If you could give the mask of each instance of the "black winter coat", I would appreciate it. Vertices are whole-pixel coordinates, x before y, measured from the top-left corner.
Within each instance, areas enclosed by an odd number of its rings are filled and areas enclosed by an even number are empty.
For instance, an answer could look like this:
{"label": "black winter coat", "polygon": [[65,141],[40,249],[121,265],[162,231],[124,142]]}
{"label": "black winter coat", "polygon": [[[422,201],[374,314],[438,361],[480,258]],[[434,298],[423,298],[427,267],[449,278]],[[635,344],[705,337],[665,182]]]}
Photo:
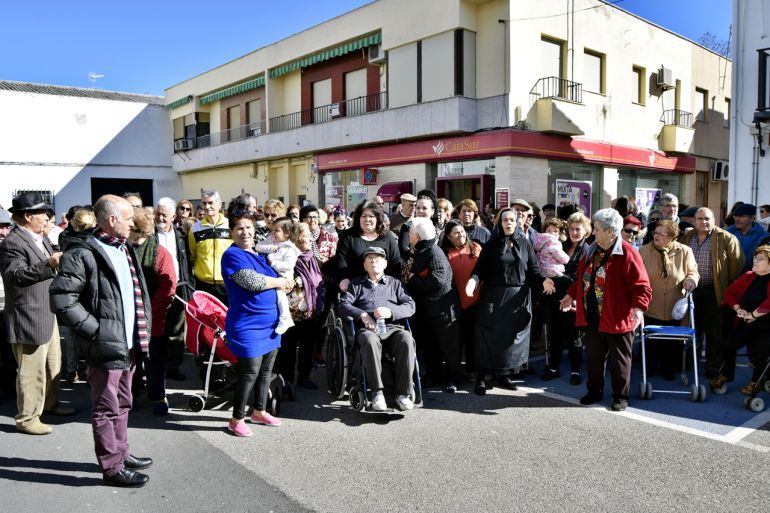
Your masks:
{"label": "black winter coat", "polygon": [[407,284],[408,291],[415,300],[418,310],[433,319],[440,319],[453,320],[459,311],[459,298],[454,286],[453,275],[451,267],[444,253],[433,240],[430,241],[421,241],[416,244],[411,271],[412,275]]}
{"label": "black winter coat", "polygon": [[[133,341],[126,341],[121,293],[115,271],[107,254],[89,232],[69,239],[69,245],[61,258],[57,276],[53,280],[50,289],[52,311],[57,314],[60,323],[69,327],[76,343],[88,366],[113,370],[123,370],[129,368],[129,351],[133,346]],[[151,334],[151,314],[150,299],[142,270],[132,245],[128,242],[126,246],[138,275],[148,324],[147,331]]]}

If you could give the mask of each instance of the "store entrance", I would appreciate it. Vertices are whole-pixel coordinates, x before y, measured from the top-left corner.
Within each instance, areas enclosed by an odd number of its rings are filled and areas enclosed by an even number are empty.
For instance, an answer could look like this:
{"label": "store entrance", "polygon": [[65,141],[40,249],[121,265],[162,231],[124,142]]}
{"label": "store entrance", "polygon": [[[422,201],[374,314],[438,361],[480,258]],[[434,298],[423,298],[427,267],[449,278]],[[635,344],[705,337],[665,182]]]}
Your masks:
{"label": "store entrance", "polygon": [[448,199],[454,206],[464,199],[472,199],[478,206],[482,213],[488,203],[493,205],[494,181],[494,176],[490,175],[464,175],[453,177],[441,177],[436,179],[436,193],[438,197],[442,197]]}

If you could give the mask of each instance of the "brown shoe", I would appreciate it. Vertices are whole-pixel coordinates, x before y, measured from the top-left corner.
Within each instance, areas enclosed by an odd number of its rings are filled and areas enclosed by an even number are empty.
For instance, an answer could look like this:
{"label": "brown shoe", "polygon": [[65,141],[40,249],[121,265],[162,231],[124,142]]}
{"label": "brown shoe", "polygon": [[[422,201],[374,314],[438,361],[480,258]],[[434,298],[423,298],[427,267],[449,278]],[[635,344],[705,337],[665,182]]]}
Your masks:
{"label": "brown shoe", "polygon": [[752,381],[748,383],[743,387],[740,389],[741,394],[748,396],[753,396],[755,392],[756,386],[756,382]]}
{"label": "brown shoe", "polygon": [[36,421],[26,425],[17,425],[16,427],[18,432],[34,435],[44,435],[48,434],[52,432],[52,427],[45,424],[39,421]]}
{"label": "brown shoe", "polygon": [[62,404],[58,404],[53,408],[48,410],[44,410],[44,413],[56,416],[70,416],[76,413],[76,410],[73,408],[61,405]]}

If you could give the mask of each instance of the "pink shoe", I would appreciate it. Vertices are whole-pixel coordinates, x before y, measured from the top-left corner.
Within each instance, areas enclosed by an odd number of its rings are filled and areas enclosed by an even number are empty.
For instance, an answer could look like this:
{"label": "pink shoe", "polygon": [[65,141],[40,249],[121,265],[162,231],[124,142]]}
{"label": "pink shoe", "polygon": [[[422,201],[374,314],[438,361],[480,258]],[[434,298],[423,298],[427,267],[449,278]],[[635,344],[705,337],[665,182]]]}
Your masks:
{"label": "pink shoe", "polygon": [[251,414],[251,422],[254,424],[259,424],[264,425],[270,427],[279,427],[282,423],[280,419],[274,417],[266,412],[262,414],[256,411]]}
{"label": "pink shoe", "polygon": [[253,434],[252,429],[248,427],[243,419],[238,420],[230,419],[228,426],[228,430],[236,436],[241,437],[249,437]]}

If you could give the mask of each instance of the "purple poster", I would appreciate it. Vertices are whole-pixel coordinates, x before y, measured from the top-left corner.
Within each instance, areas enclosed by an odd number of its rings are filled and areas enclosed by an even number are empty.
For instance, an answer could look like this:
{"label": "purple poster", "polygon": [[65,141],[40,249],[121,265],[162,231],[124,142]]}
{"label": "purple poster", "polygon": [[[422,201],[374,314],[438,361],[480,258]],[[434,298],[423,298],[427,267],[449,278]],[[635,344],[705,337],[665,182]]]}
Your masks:
{"label": "purple poster", "polygon": [[642,188],[636,187],[636,195],[635,199],[637,204],[638,209],[646,215],[649,215],[650,211],[657,208],[662,194],[662,190],[655,188]]}
{"label": "purple poster", "polygon": [[557,208],[563,205],[570,204],[581,204],[585,210],[586,215],[590,216],[591,212],[591,198],[592,186],[591,182],[586,181],[568,180],[557,179],[555,182],[556,192],[555,196]]}

